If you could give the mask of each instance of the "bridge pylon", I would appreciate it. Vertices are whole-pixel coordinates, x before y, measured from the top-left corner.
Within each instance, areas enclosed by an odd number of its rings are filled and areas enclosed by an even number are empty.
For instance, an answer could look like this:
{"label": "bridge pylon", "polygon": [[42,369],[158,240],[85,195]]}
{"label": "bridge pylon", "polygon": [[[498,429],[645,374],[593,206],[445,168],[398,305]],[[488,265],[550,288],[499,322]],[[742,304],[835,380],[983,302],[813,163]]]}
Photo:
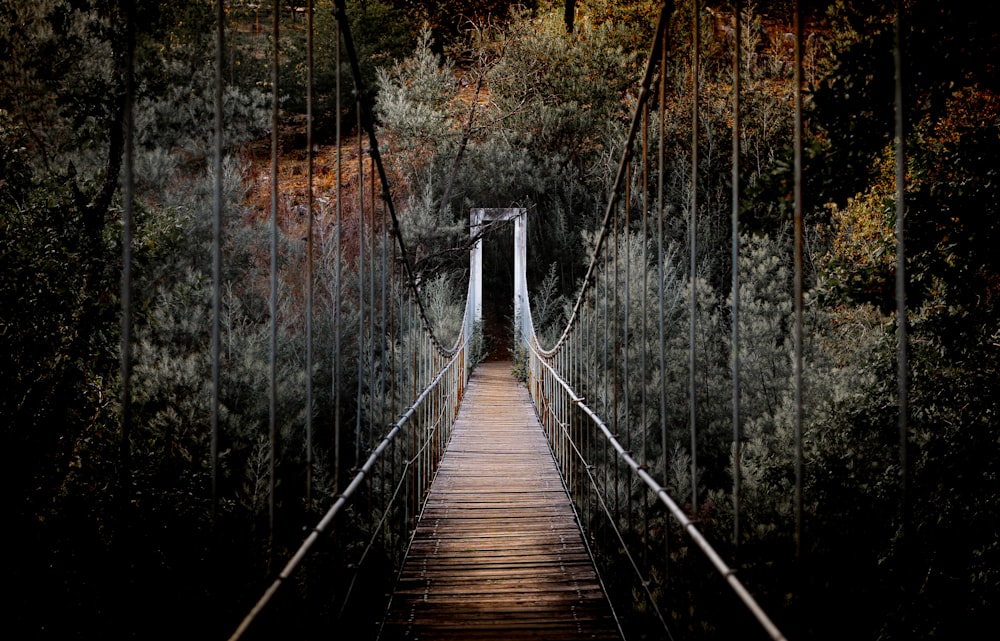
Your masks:
{"label": "bridge pylon", "polygon": [[470,237],[473,243],[470,253],[470,275],[471,283],[470,292],[473,298],[475,323],[482,323],[483,281],[482,235],[486,223],[514,221],[514,311],[516,319],[522,319],[527,303],[525,298],[526,286],[525,278],[526,268],[526,226],[527,208],[472,208],[470,212]]}

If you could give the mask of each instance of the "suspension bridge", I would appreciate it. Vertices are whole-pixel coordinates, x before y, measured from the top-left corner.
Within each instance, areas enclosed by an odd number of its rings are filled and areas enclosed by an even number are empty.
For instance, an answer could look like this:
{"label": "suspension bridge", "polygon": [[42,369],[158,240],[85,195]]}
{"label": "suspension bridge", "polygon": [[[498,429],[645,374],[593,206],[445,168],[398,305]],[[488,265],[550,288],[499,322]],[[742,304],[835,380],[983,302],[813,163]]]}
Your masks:
{"label": "suspension bridge", "polygon": [[[669,572],[671,546],[696,550],[736,598],[730,607],[764,637],[783,640],[786,636],[737,575],[734,559],[725,559],[699,527],[698,450],[697,287],[690,287],[690,496],[670,496],[666,427],[660,443],[648,438],[648,425],[665,424],[667,408],[657,392],[630,382],[634,370],[665,372],[664,327],[664,157],[649,153],[651,137],[665,134],[648,123],[662,120],[665,60],[672,43],[668,27],[674,3],[664,3],[644,67],[625,146],[587,270],[562,333],[552,346],[542,346],[533,324],[526,274],[525,209],[474,209],[470,214],[470,278],[457,341],[443,345],[426,309],[394,205],[342,0],[336,1],[338,51],[344,50],[357,87],[359,131],[367,135],[368,166],[359,154],[361,228],[372,234],[360,240],[358,291],[346,292],[339,275],[332,288],[334,300],[351,298],[359,318],[357,418],[336,416],[337,436],[356,419],[356,462],[350,481],[329,497],[310,496],[307,501],[330,506],[293,555],[286,559],[232,635],[233,640],[252,634],[258,619],[328,536],[355,536],[352,587],[369,572],[387,573],[394,586],[380,618],[358,636],[392,639],[567,639],[672,638],[662,586]],[[483,287],[482,227],[513,224],[515,339],[511,361],[481,362]],[[802,381],[803,377],[801,27],[797,25],[795,48],[796,123],[795,128],[794,345],[796,546],[802,540]],[[218,466],[221,288],[223,3],[219,1],[216,104],[212,460]],[[740,46],[734,52],[733,195],[733,289],[739,291]],[[739,540],[741,422],[739,349],[733,359],[733,463],[734,540]],[[130,376],[130,257],[125,254],[123,392],[127,408]],[[691,184],[698,185],[698,19],[692,32],[694,94]],[[273,497],[276,435],[274,363],[277,323],[272,324],[270,459]],[[312,233],[312,167],[309,163],[307,318],[313,318]],[[132,162],[126,157],[125,248],[130,247]],[[696,273],[697,186],[689,203],[692,273]],[[905,473],[906,386],[900,382],[901,466]],[[272,161],[272,229],[277,230],[277,160]],[[732,296],[733,344],[739,343],[739,296]],[[902,331],[899,344],[900,381],[906,381],[906,335]],[[633,263],[628,237],[640,237],[642,267]],[[307,413],[305,452],[312,453],[312,413]],[[647,263],[659,265],[658,282],[648,282]],[[279,4],[274,3],[274,42],[279,42]],[[351,145],[337,125],[338,171],[341,146]],[[272,154],[278,156],[276,94]],[[311,149],[312,98],[308,97],[308,145]],[[277,270],[276,230],[272,248],[272,279]],[[312,7],[307,10],[311,74]],[[671,529],[683,531],[684,542],[668,540]],[[899,180],[897,206],[902,218],[903,186]],[[353,617],[348,597],[340,621]],[[904,279],[902,244],[897,278]],[[277,319],[275,286],[270,314]],[[897,155],[902,163],[902,135],[898,135]]]}

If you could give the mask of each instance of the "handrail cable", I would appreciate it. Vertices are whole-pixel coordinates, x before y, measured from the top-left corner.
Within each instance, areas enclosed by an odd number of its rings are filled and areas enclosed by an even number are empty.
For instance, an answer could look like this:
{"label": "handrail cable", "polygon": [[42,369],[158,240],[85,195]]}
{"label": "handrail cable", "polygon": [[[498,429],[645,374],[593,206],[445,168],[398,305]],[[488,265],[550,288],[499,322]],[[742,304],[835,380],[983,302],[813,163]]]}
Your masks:
{"label": "handrail cable", "polygon": [[327,530],[335,518],[362,485],[380,456],[432,392],[451,368],[459,359],[461,352],[453,354],[448,363],[424,389],[382,439],[353,477],[351,481],[292,556],[281,571],[230,637],[228,641],[238,641],[256,618],[267,605],[284,582],[290,578],[318,540]]}
{"label": "handrail cable", "polygon": [[696,525],[669,495],[668,491],[649,474],[645,466],[636,461],[614,435],[608,426],[586,403],[543,357],[543,353],[528,342],[528,347],[539,362],[565,392],[574,404],[580,408],[600,430],[608,444],[612,446],[620,459],[628,465],[639,478],[668,510],[723,577],[735,593],[774,641],[785,641],[786,638],[737,577],[734,569],[730,568],[699,530]]}
{"label": "handrail cable", "polygon": [[[429,448],[437,434],[447,411],[447,404],[442,404],[437,414],[437,420],[429,426],[422,444],[418,450],[408,459],[403,462],[401,473],[390,498],[385,504],[391,505],[395,502],[406,481],[406,473],[413,465]],[[341,606],[341,617],[345,611],[361,567],[365,562],[390,514],[389,510],[384,510],[378,522],[373,529],[364,550],[354,565],[354,571]],[[450,368],[446,367],[440,372],[443,374]]]}
{"label": "handrail cable", "polygon": [[[629,549],[626,541],[619,528],[614,524],[616,520],[604,496],[599,489],[599,484],[593,473],[594,466],[587,464],[585,456],[576,442],[568,432],[566,424],[558,419],[550,404],[546,402],[546,410],[553,418],[566,438],[568,448],[576,455],[576,459],[582,463],[585,473],[590,480],[600,507],[610,523],[622,550],[636,574],[642,579],[641,585],[668,637],[673,640],[673,636],[665,618],[650,590],[648,577],[643,576],[643,572]],[[573,403],[581,403],[583,399],[575,397],[568,386],[563,386],[569,392]],[[559,378],[552,367],[542,361],[553,376]],[[584,536],[585,546],[590,550],[590,545]],[[598,573],[598,579],[603,584],[603,580]],[[574,513],[577,509],[573,504]]]}

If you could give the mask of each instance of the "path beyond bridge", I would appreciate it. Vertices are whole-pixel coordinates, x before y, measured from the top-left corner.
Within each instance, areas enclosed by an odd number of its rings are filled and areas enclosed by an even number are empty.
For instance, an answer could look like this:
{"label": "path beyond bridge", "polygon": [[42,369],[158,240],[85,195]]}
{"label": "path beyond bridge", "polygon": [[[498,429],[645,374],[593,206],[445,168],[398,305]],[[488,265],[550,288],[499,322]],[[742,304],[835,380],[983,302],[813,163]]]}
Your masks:
{"label": "path beyond bridge", "polygon": [[473,373],[448,446],[430,490],[394,593],[381,638],[386,641],[448,639],[546,639],[554,641],[574,639],[621,639],[619,631],[583,539],[575,515],[527,390],[512,377],[510,362],[481,363]]}

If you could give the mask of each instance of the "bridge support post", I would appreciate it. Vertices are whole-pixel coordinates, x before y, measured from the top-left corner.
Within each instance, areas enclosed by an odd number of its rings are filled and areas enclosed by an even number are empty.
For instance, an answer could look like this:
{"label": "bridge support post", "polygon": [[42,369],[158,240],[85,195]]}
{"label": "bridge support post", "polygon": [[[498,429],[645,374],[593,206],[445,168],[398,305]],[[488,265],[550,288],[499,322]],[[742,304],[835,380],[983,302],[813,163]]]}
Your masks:
{"label": "bridge support post", "polygon": [[523,208],[473,208],[470,212],[470,237],[473,241],[473,247],[470,253],[470,262],[471,292],[474,302],[474,318],[477,323],[481,323],[483,294],[482,281],[482,237],[486,223],[495,222],[514,221],[514,307],[515,317],[519,322],[523,322],[523,313],[527,309],[525,273],[526,267],[526,218],[527,210]]}

